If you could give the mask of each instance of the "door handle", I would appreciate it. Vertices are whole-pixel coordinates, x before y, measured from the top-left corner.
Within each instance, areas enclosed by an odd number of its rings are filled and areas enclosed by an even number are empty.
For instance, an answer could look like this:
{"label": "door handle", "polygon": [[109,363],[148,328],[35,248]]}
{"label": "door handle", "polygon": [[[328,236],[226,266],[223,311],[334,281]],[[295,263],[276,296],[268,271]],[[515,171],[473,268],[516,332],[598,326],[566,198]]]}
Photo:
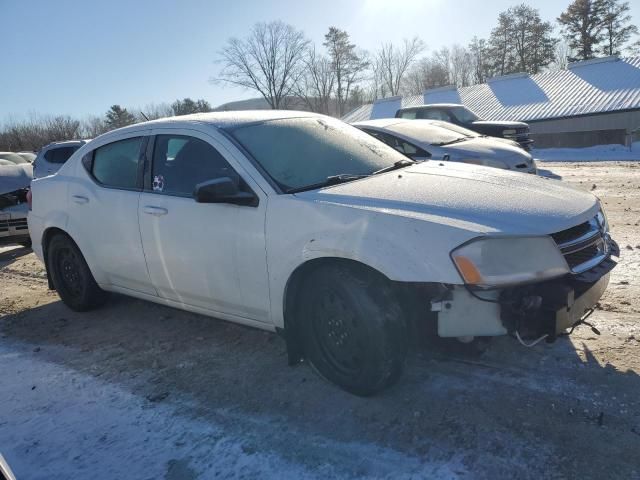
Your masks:
{"label": "door handle", "polygon": [[144,210],[144,213],[156,216],[160,216],[165,215],[169,212],[166,208],[151,206],[145,206],[143,212]]}
{"label": "door handle", "polygon": [[89,202],[89,200],[87,197],[79,195],[72,195],[72,198],[75,203],[80,204],[85,204]]}

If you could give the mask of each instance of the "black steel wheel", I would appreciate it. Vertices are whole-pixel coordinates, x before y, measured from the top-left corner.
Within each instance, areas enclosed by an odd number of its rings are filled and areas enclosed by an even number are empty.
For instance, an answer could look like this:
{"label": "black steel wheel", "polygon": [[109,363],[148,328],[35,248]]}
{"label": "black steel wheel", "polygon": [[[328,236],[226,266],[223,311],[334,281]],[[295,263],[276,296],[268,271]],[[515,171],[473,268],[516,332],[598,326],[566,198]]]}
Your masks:
{"label": "black steel wheel", "polygon": [[371,395],[395,383],[401,374],[407,348],[406,328],[399,305],[387,280],[380,275],[363,267],[339,264],[323,266],[311,272],[305,280],[298,302],[297,320],[301,323],[301,332],[306,359],[322,376],[352,393],[364,396]]}
{"label": "black steel wheel", "polygon": [[47,248],[47,259],[49,273],[52,277],[53,284],[63,302],[72,309],[78,311],[83,311],[91,309],[103,304],[106,298],[106,292],[99,288],[82,254],[75,243],[66,235],[59,234],[51,239]]}

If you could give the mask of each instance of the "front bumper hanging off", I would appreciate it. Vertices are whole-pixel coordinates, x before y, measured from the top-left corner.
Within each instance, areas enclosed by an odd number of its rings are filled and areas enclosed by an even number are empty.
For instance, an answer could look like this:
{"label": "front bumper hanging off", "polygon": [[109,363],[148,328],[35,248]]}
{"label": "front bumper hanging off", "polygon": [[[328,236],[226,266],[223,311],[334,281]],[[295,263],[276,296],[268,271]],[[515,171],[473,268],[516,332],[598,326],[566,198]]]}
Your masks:
{"label": "front bumper hanging off", "polygon": [[595,267],[579,274],[571,274],[554,280],[498,290],[473,290],[463,287],[452,287],[444,297],[437,301],[432,302],[432,311],[438,312],[438,335],[444,337],[487,336],[518,333],[521,338],[539,338],[545,334],[547,341],[552,341],[567,330],[579,324],[586,314],[594,308],[602,296],[608,285],[611,271],[617,264],[610,256],[619,257],[619,249],[613,240],[609,239],[609,255]]}
{"label": "front bumper hanging off", "polygon": [[579,323],[587,313],[594,308],[604,293],[609,283],[610,272],[617,264],[610,256],[619,257],[619,247],[610,239],[610,255],[598,265],[578,275],[572,275],[542,283],[502,290],[499,298],[501,307],[501,321],[509,333],[519,332],[520,336],[537,338],[547,334],[547,340],[552,341],[558,336]]}

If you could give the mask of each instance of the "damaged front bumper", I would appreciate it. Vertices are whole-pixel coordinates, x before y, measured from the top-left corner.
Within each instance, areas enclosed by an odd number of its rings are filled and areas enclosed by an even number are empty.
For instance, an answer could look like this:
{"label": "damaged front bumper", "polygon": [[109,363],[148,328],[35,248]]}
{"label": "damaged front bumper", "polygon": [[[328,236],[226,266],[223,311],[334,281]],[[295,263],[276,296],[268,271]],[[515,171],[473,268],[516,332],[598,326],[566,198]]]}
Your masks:
{"label": "damaged front bumper", "polygon": [[617,264],[611,257],[619,257],[619,249],[616,243],[608,237],[608,255],[595,266],[579,274],[570,274],[560,278],[548,281],[503,289],[485,290],[475,290],[462,286],[449,287],[447,292],[440,300],[432,302],[432,311],[437,312],[438,318],[438,335],[444,337],[492,336],[517,333],[520,338],[539,338],[546,335],[547,341],[551,341],[579,323],[596,305],[608,286],[611,271]]}

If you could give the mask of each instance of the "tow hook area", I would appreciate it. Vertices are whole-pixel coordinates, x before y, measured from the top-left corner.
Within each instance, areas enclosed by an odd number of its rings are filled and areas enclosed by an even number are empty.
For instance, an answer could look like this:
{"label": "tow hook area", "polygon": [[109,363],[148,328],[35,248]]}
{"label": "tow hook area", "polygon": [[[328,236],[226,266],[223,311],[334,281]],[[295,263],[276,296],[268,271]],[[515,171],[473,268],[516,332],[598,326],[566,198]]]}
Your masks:
{"label": "tow hook area", "polygon": [[526,346],[532,346],[543,340],[554,342],[558,336],[570,334],[578,326],[583,324],[591,327],[594,333],[599,334],[598,330],[591,324],[587,320],[608,285],[609,279],[609,272],[595,281],[587,282],[571,277],[548,282],[504,290],[500,297],[502,321],[509,333]]}

